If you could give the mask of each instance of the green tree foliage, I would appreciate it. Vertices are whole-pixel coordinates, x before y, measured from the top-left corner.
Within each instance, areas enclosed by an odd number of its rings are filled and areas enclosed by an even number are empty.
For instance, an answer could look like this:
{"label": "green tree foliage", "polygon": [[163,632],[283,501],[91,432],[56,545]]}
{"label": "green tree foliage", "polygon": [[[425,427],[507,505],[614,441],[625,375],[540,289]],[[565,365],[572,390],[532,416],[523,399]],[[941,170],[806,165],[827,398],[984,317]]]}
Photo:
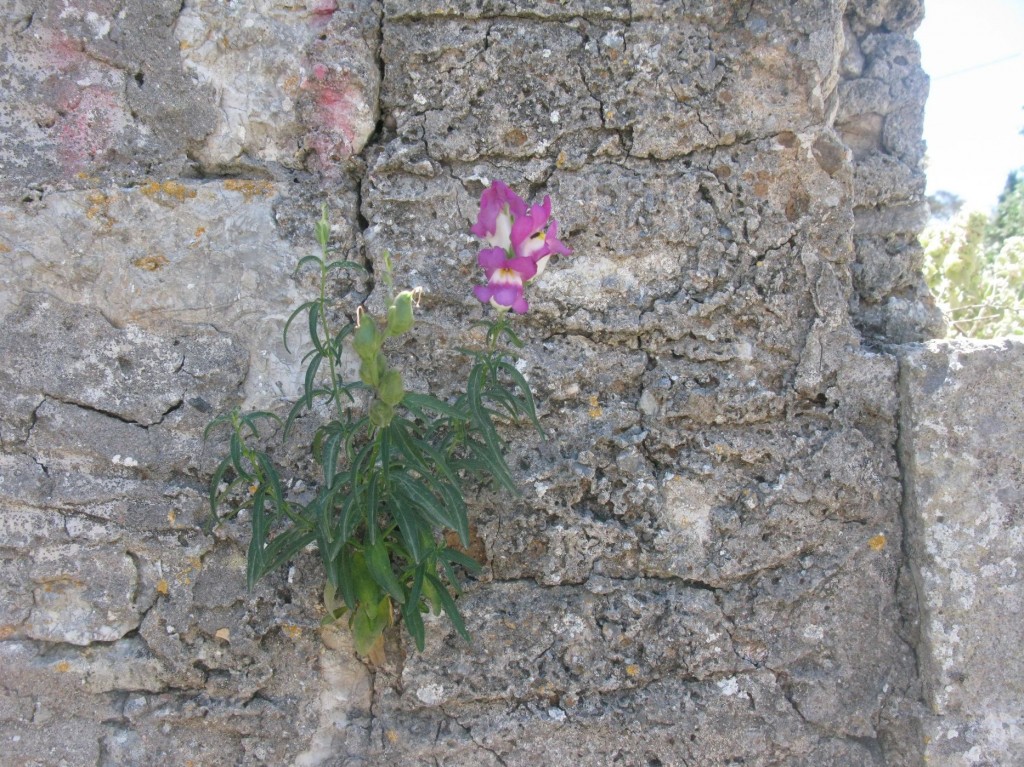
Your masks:
{"label": "green tree foliage", "polygon": [[991,217],[977,211],[961,212],[946,221],[934,221],[920,236],[925,253],[924,268],[925,278],[946,316],[950,335],[983,338],[1024,334],[1024,169],[1011,173],[996,209]]}
{"label": "green tree foliage", "polygon": [[1024,168],[1010,173],[1003,191],[1000,196],[997,206],[988,227],[986,241],[990,249],[999,250],[1009,238],[1016,236],[1024,236]]}

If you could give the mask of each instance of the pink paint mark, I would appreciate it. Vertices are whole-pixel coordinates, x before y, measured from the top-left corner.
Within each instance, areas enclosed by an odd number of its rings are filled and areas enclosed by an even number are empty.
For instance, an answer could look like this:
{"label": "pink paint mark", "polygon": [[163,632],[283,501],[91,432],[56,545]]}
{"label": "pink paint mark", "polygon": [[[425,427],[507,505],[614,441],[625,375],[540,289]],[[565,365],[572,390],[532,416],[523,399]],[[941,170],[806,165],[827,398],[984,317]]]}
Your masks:
{"label": "pink paint mark", "polygon": [[80,91],[73,107],[61,115],[55,126],[59,156],[66,173],[76,173],[102,162],[113,147],[117,127],[115,123],[121,112],[119,101],[115,95],[106,89],[98,87],[88,87]]}
{"label": "pink paint mark", "polygon": [[311,11],[312,15],[310,22],[311,26],[315,29],[321,29],[328,25],[333,15],[337,10],[337,3],[333,0],[312,0],[307,3],[307,9]]}
{"label": "pink paint mark", "polygon": [[316,154],[315,163],[317,169],[323,171],[339,161],[345,160],[361,149],[361,116],[368,112],[364,90],[345,73],[336,72],[319,63],[312,67],[313,79],[304,81],[302,87],[310,93],[312,105],[309,116],[312,123],[304,144]]}
{"label": "pink paint mark", "polygon": [[124,75],[84,53],[81,41],[63,32],[47,30],[41,34],[44,65],[52,74],[40,83],[43,95],[59,115],[50,130],[58,158],[66,175],[93,170],[105,163],[114,147],[117,136],[131,120],[120,87]]}

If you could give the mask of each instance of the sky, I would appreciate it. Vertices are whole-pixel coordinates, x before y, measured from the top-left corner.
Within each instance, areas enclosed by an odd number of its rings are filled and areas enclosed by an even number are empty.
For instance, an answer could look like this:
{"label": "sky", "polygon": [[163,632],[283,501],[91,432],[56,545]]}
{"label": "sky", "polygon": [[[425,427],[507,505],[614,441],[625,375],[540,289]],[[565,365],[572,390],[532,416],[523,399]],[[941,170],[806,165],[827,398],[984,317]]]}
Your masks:
{"label": "sky", "polygon": [[1024,166],[1024,38],[1024,0],[925,0],[925,18],[915,36],[921,47],[922,65],[932,80],[925,113],[924,136],[927,143],[928,194],[944,189],[961,197],[969,207],[987,211],[994,207],[1011,170]]}

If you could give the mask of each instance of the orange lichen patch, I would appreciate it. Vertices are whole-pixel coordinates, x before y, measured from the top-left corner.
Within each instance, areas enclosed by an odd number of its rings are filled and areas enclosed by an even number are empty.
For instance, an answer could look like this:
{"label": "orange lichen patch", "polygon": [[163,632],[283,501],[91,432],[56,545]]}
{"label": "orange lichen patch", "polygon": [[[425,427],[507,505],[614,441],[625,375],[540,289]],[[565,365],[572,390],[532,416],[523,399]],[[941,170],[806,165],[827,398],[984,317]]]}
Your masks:
{"label": "orange lichen patch", "polygon": [[170,509],[167,515],[168,522],[172,527],[176,525],[176,521],[177,513],[175,509]]}
{"label": "orange lichen patch", "polygon": [[177,576],[176,580],[183,585],[187,585],[191,583],[191,578],[192,574],[198,572],[202,567],[202,560],[198,557],[190,557],[186,565]]}
{"label": "orange lichen patch", "polygon": [[142,193],[162,204],[178,203],[196,197],[196,191],[177,181],[170,180],[163,182],[151,182],[141,187]]}
{"label": "orange lichen patch", "polygon": [[152,272],[160,269],[170,263],[168,259],[161,254],[152,254],[135,259],[132,263],[138,268]]}
{"label": "orange lichen patch", "polygon": [[61,660],[53,666],[55,670],[60,673],[65,673],[70,671],[71,667],[70,663],[66,660]]}
{"label": "orange lichen patch", "polygon": [[625,669],[627,676],[632,677],[636,677],[640,671],[639,667],[635,664],[628,664]]}
{"label": "orange lichen patch", "polygon": [[12,250],[9,246],[1,242],[0,243],[0,254],[10,253]]}
{"label": "orange lichen patch", "polygon": [[111,203],[114,198],[100,191],[91,191],[86,197],[89,206],[86,210],[85,214],[87,218],[91,220],[100,217],[103,221],[102,226],[104,230],[108,230],[113,226],[114,220],[110,217],[109,208]]}
{"label": "orange lichen patch", "polygon": [[198,226],[194,233],[194,237],[197,239],[201,238],[205,233],[207,229],[203,226]]}
{"label": "orange lichen patch", "polygon": [[603,411],[599,404],[599,400],[598,395],[594,394],[589,396],[588,404],[589,402],[589,408],[588,413],[590,417],[595,419],[601,417]]}
{"label": "orange lichen patch", "polygon": [[878,534],[869,539],[868,546],[874,551],[881,551],[886,546],[887,540],[885,534]]}
{"label": "orange lichen patch", "polygon": [[224,188],[230,191],[240,192],[244,196],[244,201],[248,203],[256,196],[272,196],[274,192],[274,187],[272,183],[268,181],[262,181],[239,179],[228,179],[224,181]]}
{"label": "orange lichen patch", "polygon": [[522,146],[527,140],[527,136],[520,128],[514,128],[504,134],[504,140],[509,144],[513,146]]}
{"label": "orange lichen patch", "polygon": [[384,735],[391,744],[396,744],[399,739],[399,735],[397,731],[393,729],[388,729]]}
{"label": "orange lichen patch", "polygon": [[81,588],[86,585],[84,581],[66,576],[57,576],[55,577],[46,579],[41,581],[40,584],[44,592],[51,593],[61,593],[65,591],[69,588]]}
{"label": "orange lichen patch", "polygon": [[282,624],[281,629],[285,635],[292,639],[297,639],[302,636],[302,631],[301,627],[291,624]]}
{"label": "orange lichen patch", "polygon": [[169,593],[169,582],[165,579],[161,578],[157,583],[155,588],[157,593],[163,596],[167,596]]}
{"label": "orange lichen patch", "polygon": [[559,169],[564,169],[568,161],[567,155],[564,151],[560,151],[556,159],[556,167]]}
{"label": "orange lichen patch", "polygon": [[0,640],[4,640],[8,638],[14,634],[16,630],[15,626],[8,624],[4,625],[0,625]]}
{"label": "orange lichen patch", "polygon": [[469,556],[480,563],[486,562],[486,545],[479,533],[475,524],[470,523],[469,530],[469,547],[467,548],[462,546],[458,533],[450,530],[445,533],[445,539],[446,545]]}

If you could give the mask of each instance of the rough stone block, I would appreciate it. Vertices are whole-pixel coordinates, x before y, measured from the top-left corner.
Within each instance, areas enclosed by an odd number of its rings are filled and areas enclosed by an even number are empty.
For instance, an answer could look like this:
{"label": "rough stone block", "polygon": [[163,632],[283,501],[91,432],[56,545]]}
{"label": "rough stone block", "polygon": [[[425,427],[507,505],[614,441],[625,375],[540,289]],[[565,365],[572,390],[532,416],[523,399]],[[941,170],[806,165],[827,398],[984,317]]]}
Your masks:
{"label": "rough stone block", "polygon": [[214,111],[203,92],[183,72],[172,29],[180,4],[163,0],[130,0],[116,3],[109,0],[69,3],[47,1],[6,3],[0,33],[0,45],[7,54],[0,86],[0,173],[12,182],[0,188],[0,198],[35,196],[42,185],[90,186],[99,175],[124,181],[141,179],[148,174],[177,175],[186,163],[186,148],[212,130]]}
{"label": "rough stone block", "polygon": [[1016,764],[1024,761],[1024,662],[1019,648],[1024,629],[1024,584],[1020,571],[1024,554],[1024,484],[1019,447],[1024,443],[1024,409],[1019,386],[1024,374],[1024,344],[1014,341],[990,342],[931,342],[903,353],[901,360],[901,385],[904,401],[901,455],[910,488],[905,503],[911,566],[920,602],[921,637],[918,650],[919,666],[927,701],[935,717],[928,722],[928,760],[935,765]]}
{"label": "rough stone block", "polygon": [[369,0],[350,3],[322,2],[298,3],[275,0],[262,0],[256,4],[200,3],[184,5],[173,27],[184,69],[211,93],[216,124],[196,150],[195,157],[210,172],[271,164],[296,169],[306,166],[323,171],[360,153],[376,126],[380,70],[376,58],[380,32],[379,5]]}

